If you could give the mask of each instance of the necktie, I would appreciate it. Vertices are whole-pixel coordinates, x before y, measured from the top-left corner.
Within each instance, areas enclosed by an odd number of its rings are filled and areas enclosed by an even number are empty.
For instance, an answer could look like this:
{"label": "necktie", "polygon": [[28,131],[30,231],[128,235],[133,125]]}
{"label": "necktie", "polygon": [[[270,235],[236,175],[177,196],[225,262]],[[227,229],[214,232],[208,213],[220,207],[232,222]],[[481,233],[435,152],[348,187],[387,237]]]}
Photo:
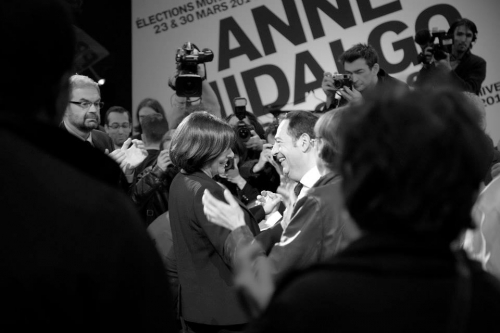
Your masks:
{"label": "necktie", "polygon": [[294,188],[294,192],[296,197],[298,197],[304,185],[303,184],[299,182],[299,184],[298,182]]}

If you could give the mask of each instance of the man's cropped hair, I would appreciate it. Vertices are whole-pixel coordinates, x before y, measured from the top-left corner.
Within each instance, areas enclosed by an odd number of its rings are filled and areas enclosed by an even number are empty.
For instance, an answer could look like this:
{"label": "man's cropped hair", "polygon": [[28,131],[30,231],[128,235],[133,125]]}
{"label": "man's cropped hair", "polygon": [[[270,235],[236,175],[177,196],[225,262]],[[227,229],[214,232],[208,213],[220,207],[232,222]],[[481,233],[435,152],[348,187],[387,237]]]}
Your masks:
{"label": "man's cropped hair", "polygon": [[351,63],[359,59],[365,59],[367,64],[370,69],[376,64],[378,63],[379,59],[378,54],[374,48],[371,45],[358,43],[340,55],[339,61],[342,63],[346,62]]}
{"label": "man's cropped hair", "polygon": [[92,87],[96,89],[100,96],[100,89],[98,83],[96,82],[91,78],[87,76],[77,74],[70,76],[70,94],[72,94],[73,90],[80,88]]}
{"label": "man's cropped hair", "polygon": [[107,125],[109,126],[109,114],[115,112],[113,113],[118,113],[123,114],[123,113],[127,114],[129,123],[131,123],[131,115],[130,111],[120,106],[111,106],[107,111],[105,115],[105,120]]}
{"label": "man's cropped hair", "polygon": [[285,116],[284,120],[289,120],[288,127],[288,134],[292,137],[294,142],[299,139],[302,134],[307,134],[311,139],[315,139],[314,127],[318,119],[314,114],[308,111],[289,111]]}
{"label": "man's cropped hair", "polygon": [[374,232],[390,232],[416,236],[420,239],[431,239],[449,242],[455,240],[464,229],[473,227],[471,212],[481,183],[489,169],[490,159],[487,139],[476,118],[471,112],[463,94],[452,90],[429,90],[401,91],[376,90],[373,95],[365,97],[365,103],[349,106],[342,116],[341,127],[341,173],[343,177],[343,191],[346,207],[358,226],[362,229]]}

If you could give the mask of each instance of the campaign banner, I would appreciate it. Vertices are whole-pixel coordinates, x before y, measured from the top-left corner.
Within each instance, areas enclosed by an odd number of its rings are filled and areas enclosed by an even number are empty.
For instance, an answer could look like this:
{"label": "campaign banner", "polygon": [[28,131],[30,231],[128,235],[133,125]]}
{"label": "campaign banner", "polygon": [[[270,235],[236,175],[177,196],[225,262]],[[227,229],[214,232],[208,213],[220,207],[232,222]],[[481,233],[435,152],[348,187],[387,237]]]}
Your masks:
{"label": "campaign banner", "polygon": [[435,28],[447,31],[451,23],[462,16],[476,23],[479,33],[471,52],[487,60],[487,74],[480,95],[486,109],[487,131],[496,143],[500,140],[500,67],[498,58],[500,22],[498,18],[500,4],[498,0],[447,0],[440,1],[422,0],[181,0],[132,0],[133,85],[133,104],[135,108],[143,98],[150,97],[159,100],[167,111],[169,123],[178,118],[171,103],[174,92],[168,85],[169,77],[174,75],[176,69],[175,54],[188,41],[197,45],[199,49],[208,48],[214,52],[214,60],[206,63],[208,82],[218,97],[223,116],[233,112],[232,99],[240,96],[248,99],[247,110],[252,112],[265,122],[270,120],[268,106],[275,106],[288,110],[316,110],[327,98],[320,87],[324,71],[343,73],[343,66],[338,60],[341,53],[357,43],[368,43],[378,51],[380,67],[393,76],[407,83],[421,67],[417,60],[420,49],[413,39],[418,30]]}

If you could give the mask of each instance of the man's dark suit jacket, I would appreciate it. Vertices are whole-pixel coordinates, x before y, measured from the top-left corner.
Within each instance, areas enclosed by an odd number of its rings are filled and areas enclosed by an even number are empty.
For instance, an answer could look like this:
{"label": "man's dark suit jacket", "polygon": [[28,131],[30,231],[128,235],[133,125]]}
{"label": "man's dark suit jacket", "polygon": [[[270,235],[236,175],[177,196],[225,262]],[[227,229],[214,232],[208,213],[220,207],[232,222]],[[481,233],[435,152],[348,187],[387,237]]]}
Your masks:
{"label": "man's dark suit jacket", "polygon": [[[91,172],[101,180],[114,185],[119,184],[122,189],[125,190],[127,185],[123,173],[119,168],[115,168],[114,165],[107,163],[110,158],[103,154],[92,154],[94,155],[93,159],[82,162],[82,168],[85,164],[87,169],[93,169]],[[104,153],[106,148],[110,154],[114,149],[113,140],[105,133],[98,130],[92,130],[92,142],[95,148]],[[68,130],[63,122],[61,122],[59,127],[65,131],[73,137],[75,137]],[[81,149],[88,150],[90,147],[86,145],[79,145]],[[69,136],[63,136],[67,139]],[[70,141],[74,142],[76,141],[72,140]],[[99,155],[99,158],[95,157]],[[105,159],[101,158],[105,156]]]}
{"label": "man's dark suit jacket", "polygon": [[450,72],[444,72],[433,65],[427,65],[422,67],[416,79],[415,86],[419,88],[427,86],[427,87],[436,88],[448,84],[462,91],[474,92],[477,96],[480,92],[482,83],[484,82],[486,75],[486,61],[482,58],[473,54],[468,50],[464,55],[456,68]]}
{"label": "man's dark suit jacket", "polygon": [[[293,208],[293,213],[288,225],[284,231],[281,227],[272,227],[273,231],[262,232],[259,236],[269,232],[275,236],[278,231],[283,231],[278,240],[272,237],[276,242],[267,254],[274,280],[278,281],[291,270],[304,268],[328,259],[344,247],[347,241],[343,231],[345,223],[341,217],[342,198],[340,176],[334,173],[330,173],[321,177],[309,191],[306,195],[296,202]],[[230,252],[237,252],[240,244],[250,243],[249,232],[241,233],[245,226],[233,230],[229,236],[229,244],[235,248],[230,248]],[[261,243],[260,237],[255,237]]]}
{"label": "man's dark suit jacket", "polygon": [[[115,150],[113,142],[111,138],[105,133],[99,130],[93,130],[91,131],[92,135],[92,142],[95,148],[96,148],[102,152],[105,152],[106,148],[108,150],[108,154]],[[69,132],[67,128],[64,123],[65,122],[61,122],[60,127],[64,129]]]}
{"label": "man's dark suit jacket", "polygon": [[[186,321],[210,325],[234,325],[246,323],[247,317],[240,307],[238,296],[234,287],[234,276],[232,270],[233,253],[228,250],[227,238],[231,231],[208,221],[203,211],[202,197],[205,189],[209,190],[217,199],[225,201],[222,187],[202,171],[198,171],[191,174],[179,173],[174,179],[170,188],[169,204],[170,218],[180,286],[180,313]],[[253,235],[259,232],[258,222],[244,205],[240,203],[240,207],[244,210],[245,220]]]}
{"label": "man's dark suit jacket", "polygon": [[[449,244],[442,244],[424,239],[421,234],[412,235],[402,232],[380,231],[376,233],[366,232],[364,236],[350,244],[328,262],[319,264],[302,271],[294,271],[278,286],[267,308],[246,332],[272,333],[277,332],[382,332],[386,333],[455,332],[494,332],[493,328],[498,326],[498,314],[500,310],[500,282],[494,276],[484,271],[479,263],[468,258],[463,251],[453,254]],[[458,278],[464,271],[470,274],[468,281]]]}
{"label": "man's dark suit jacket", "polygon": [[16,123],[0,120],[0,150],[5,158],[0,165],[2,180],[0,190],[2,231],[0,235],[0,260],[1,264],[0,293],[5,304],[2,311],[2,327],[7,331],[31,331],[38,330],[55,332],[124,331],[173,332],[171,312],[172,307],[167,279],[161,260],[143,225],[131,201],[112,184],[97,179],[102,175],[99,169],[119,171],[119,167],[111,159],[59,128],[25,120]]}

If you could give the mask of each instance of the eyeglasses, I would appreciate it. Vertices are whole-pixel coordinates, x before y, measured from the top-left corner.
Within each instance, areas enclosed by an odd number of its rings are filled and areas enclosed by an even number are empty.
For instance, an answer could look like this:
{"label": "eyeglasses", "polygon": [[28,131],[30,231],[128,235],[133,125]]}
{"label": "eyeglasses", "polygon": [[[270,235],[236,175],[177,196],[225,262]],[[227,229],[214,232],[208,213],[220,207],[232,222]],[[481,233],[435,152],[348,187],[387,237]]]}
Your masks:
{"label": "eyeglasses", "polygon": [[95,108],[99,110],[100,109],[104,106],[104,103],[102,102],[91,102],[85,101],[81,102],[73,101],[68,102],[72,104],[78,105],[83,109],[90,109],[90,108],[93,104]]}
{"label": "eyeglasses", "polygon": [[116,130],[120,128],[120,127],[124,129],[128,129],[130,128],[130,124],[128,123],[122,123],[121,125],[117,123],[113,123],[113,124],[109,126],[112,129]]}

